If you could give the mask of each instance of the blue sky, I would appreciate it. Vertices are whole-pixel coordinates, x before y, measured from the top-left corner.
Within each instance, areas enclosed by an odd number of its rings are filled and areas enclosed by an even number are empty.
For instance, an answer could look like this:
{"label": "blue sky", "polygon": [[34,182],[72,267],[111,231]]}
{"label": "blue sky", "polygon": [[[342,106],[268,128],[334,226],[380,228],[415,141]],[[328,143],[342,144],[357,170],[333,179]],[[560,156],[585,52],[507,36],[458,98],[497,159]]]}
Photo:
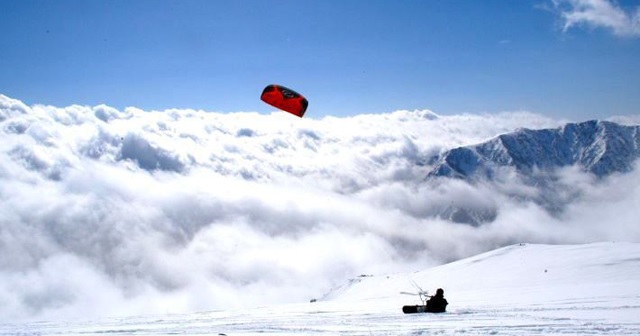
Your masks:
{"label": "blue sky", "polygon": [[105,104],[121,109],[131,105],[144,109],[191,108],[212,111],[257,111],[264,114],[274,109],[258,100],[265,85],[276,82],[294,89],[309,98],[308,118],[387,112],[400,109],[430,109],[439,114],[476,113],[524,110],[578,121],[593,118],[640,113],[640,1],[573,0],[399,1],[260,1],[128,1],[13,1],[1,0],[0,7],[0,93],[33,104],[39,103],[60,106]]}

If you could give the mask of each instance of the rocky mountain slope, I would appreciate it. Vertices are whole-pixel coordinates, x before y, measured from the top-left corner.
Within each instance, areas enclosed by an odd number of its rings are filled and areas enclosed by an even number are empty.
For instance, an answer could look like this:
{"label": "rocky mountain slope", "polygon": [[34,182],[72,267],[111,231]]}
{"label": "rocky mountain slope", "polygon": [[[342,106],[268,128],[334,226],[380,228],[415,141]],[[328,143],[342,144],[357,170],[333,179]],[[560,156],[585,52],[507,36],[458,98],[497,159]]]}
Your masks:
{"label": "rocky mountain slope", "polygon": [[578,165],[587,171],[601,177],[616,172],[625,172],[630,170],[635,159],[640,156],[640,126],[624,126],[612,122],[592,120],[580,123],[570,123],[560,128],[535,130],[522,129],[512,133],[502,135],[480,144],[452,149],[441,155],[434,170],[429,173],[429,177],[453,177],[469,179],[494,178],[500,167],[513,167],[522,174],[530,174],[537,170],[549,170],[572,165]]}
{"label": "rocky mountain slope", "polygon": [[[566,206],[580,197],[580,192],[576,185],[581,179],[592,177],[597,182],[615,173],[625,173],[632,170],[636,160],[640,155],[640,126],[628,126],[606,121],[593,120],[579,123],[570,123],[558,128],[550,129],[523,129],[510,133],[500,135],[485,142],[469,146],[458,147],[447,151],[435,158],[433,168],[427,175],[427,183],[438,185],[449,179],[453,179],[476,185],[485,185],[487,189],[500,192],[509,199],[527,202],[532,201],[554,215],[560,215]],[[432,215],[455,222],[476,225],[492,221],[497,215],[496,207],[486,206],[486,202],[459,200],[433,208]],[[514,183],[525,187],[513,188]]]}

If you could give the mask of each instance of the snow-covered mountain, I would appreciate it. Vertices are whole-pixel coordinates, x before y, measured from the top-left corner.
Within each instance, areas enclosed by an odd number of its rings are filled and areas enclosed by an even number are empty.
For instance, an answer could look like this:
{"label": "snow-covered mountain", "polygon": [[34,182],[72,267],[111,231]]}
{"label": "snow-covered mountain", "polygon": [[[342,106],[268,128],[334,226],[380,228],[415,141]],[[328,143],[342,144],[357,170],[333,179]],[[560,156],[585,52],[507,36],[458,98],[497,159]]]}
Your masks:
{"label": "snow-covered mountain", "polygon": [[567,166],[578,165],[587,171],[601,177],[616,172],[626,172],[630,170],[635,159],[640,158],[640,126],[627,126],[605,121],[592,120],[580,123],[570,123],[558,128],[534,130],[530,129],[521,129],[515,132],[501,135],[480,144],[455,148],[448,151],[441,155],[436,166],[427,176],[432,177],[439,177],[443,176],[470,179],[486,178],[493,179],[501,167],[513,167],[522,174],[533,174],[536,169],[547,171]]}
{"label": "snow-covered mountain", "polygon": [[[469,335],[589,335],[593,334],[640,335],[640,299],[636,287],[640,280],[640,244],[604,242],[591,244],[571,245],[516,244],[451,263],[417,272],[359,276],[314,302],[283,305],[256,306],[249,301],[244,308],[187,314],[132,316],[113,318],[48,321],[0,324],[0,335],[171,335],[175,334],[202,335],[404,335],[458,334]],[[420,303],[418,297],[402,294],[416,291],[416,285],[431,292],[442,287],[449,302],[447,313],[403,315],[401,305]]]}
{"label": "snow-covered mountain", "polygon": [[[640,157],[640,126],[629,126],[607,121],[591,121],[579,123],[569,123],[561,127],[550,129],[520,129],[514,132],[503,134],[478,144],[453,148],[431,160],[436,163],[426,177],[427,183],[437,184],[444,178],[452,178],[474,184],[486,184],[488,189],[499,190],[509,198],[528,202],[532,201],[541,206],[554,216],[562,213],[566,206],[582,195],[575,185],[575,181],[561,178],[566,170],[574,170],[576,174],[585,173],[594,177],[596,181],[616,173],[625,173],[631,171],[637,158]],[[471,207],[468,203],[452,202],[431,210],[434,215],[454,222],[478,225],[494,220],[498,214],[494,206],[472,201]],[[502,186],[515,180],[527,189],[506,189]]]}

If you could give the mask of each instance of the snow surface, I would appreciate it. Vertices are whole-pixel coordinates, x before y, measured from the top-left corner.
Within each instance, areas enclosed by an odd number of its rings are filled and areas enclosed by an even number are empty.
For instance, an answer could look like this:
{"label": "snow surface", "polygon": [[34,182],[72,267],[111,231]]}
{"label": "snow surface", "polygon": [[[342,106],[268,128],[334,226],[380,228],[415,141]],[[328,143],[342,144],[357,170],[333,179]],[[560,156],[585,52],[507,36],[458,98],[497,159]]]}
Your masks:
{"label": "snow surface", "polygon": [[[334,289],[315,302],[257,307],[248,302],[243,309],[168,315],[157,315],[86,320],[46,321],[17,324],[0,324],[0,335],[160,335],[175,334],[198,335],[405,335],[457,334],[466,335],[640,335],[640,243],[603,242],[579,245],[553,245],[517,244],[419,272],[375,276],[362,275]],[[447,313],[403,315],[401,305],[419,303],[418,298],[401,294],[415,290],[414,283],[431,292],[442,286],[450,303]]]}

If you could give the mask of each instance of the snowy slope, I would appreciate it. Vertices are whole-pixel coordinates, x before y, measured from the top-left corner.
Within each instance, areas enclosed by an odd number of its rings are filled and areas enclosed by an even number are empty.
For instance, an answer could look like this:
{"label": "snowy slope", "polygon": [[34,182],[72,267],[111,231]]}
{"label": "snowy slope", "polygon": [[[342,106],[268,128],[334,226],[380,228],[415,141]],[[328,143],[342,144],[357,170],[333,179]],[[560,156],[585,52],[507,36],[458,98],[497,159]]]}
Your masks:
{"label": "snowy slope", "polygon": [[[249,302],[246,309],[210,312],[181,315],[164,315],[117,318],[88,321],[66,321],[0,325],[0,335],[42,335],[55,334],[74,335],[78,334],[143,335],[181,334],[198,335],[255,335],[262,334],[287,335],[427,335],[434,334],[495,335],[587,335],[591,334],[640,335],[640,244],[626,243],[596,243],[583,245],[541,245],[521,244],[510,246],[445,265],[414,273],[359,277],[334,290],[318,302],[268,307],[253,307]],[[404,315],[400,310],[401,305],[415,303],[417,299],[399,292],[413,290],[412,282],[432,291],[442,286],[450,303],[448,313]]]}
{"label": "snowy slope", "polygon": [[592,297],[604,294],[629,295],[640,294],[636,287],[640,282],[640,244],[626,243],[596,243],[581,245],[552,245],[520,244],[509,246],[451,263],[411,274],[400,274],[377,277],[360,277],[348,286],[326,296],[329,300],[356,300],[393,299],[401,302],[412,301],[408,298],[398,298],[396,294],[402,291],[416,291],[410,283],[415,282],[424,289],[433,292],[439,287],[443,287],[452,304],[451,308],[456,309],[470,308],[480,301],[485,305],[515,304],[522,302],[542,304],[551,297],[587,296]]}

